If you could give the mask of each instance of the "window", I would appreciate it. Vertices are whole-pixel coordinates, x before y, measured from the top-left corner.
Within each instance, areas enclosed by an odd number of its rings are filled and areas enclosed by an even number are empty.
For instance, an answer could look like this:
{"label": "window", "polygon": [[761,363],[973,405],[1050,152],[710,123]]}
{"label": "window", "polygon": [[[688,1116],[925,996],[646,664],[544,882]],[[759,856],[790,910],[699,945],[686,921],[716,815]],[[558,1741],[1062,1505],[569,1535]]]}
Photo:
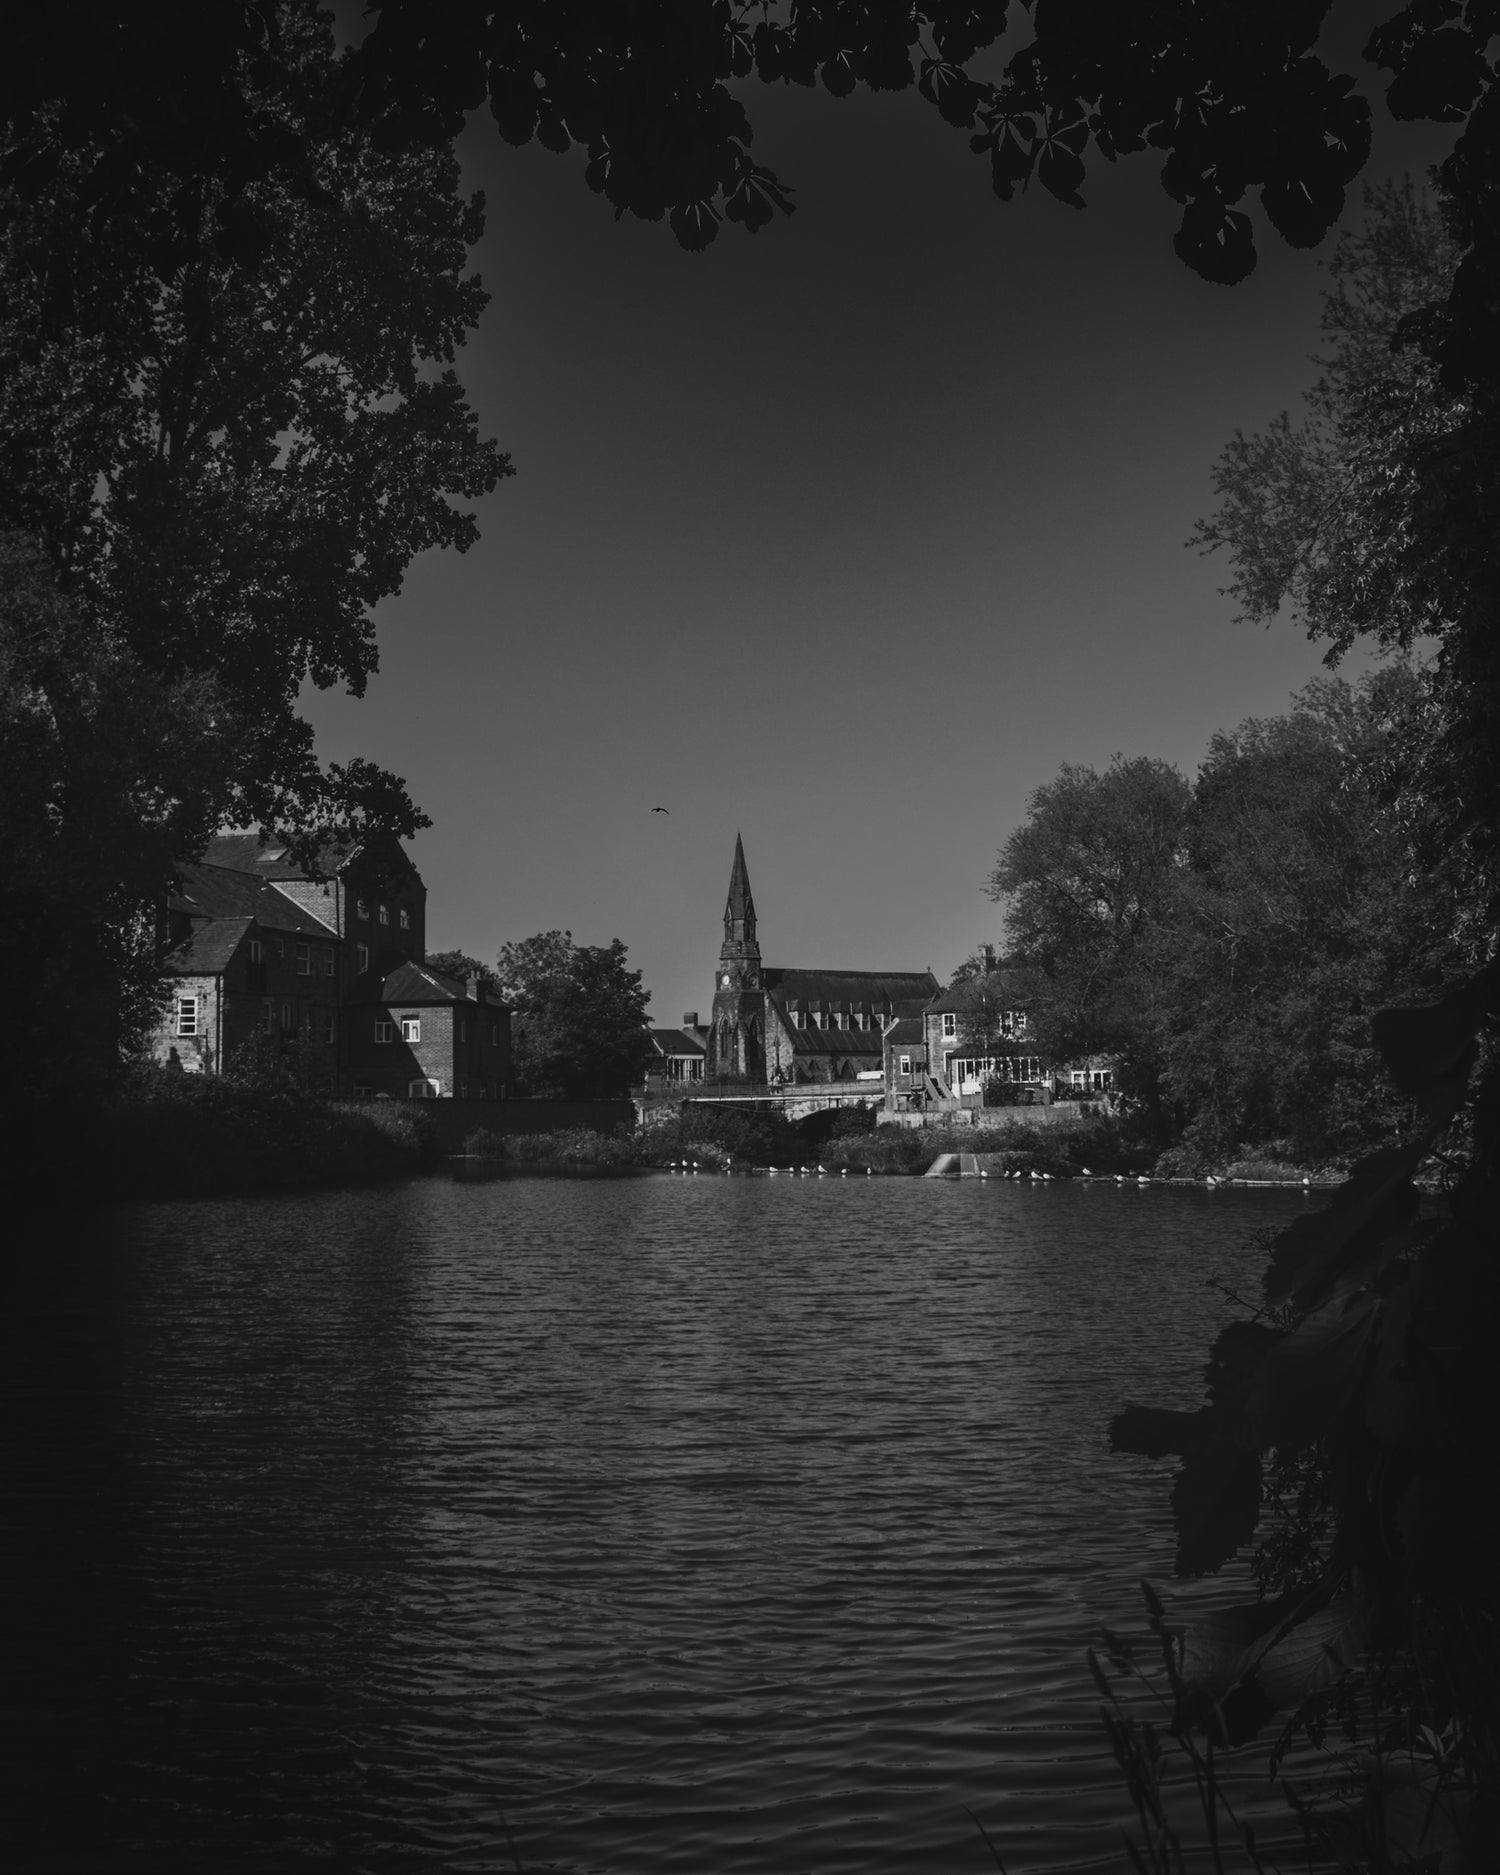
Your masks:
{"label": "window", "polygon": [[297,1024],[296,1019],[296,1006],[290,1001],[281,1003],[281,1027],[283,1034],[291,1034],[295,1032]]}
{"label": "window", "polygon": [[402,1040],[409,1043],[421,1042],[421,1029],[420,1020],[416,1018],[402,1018],[400,1024]]}
{"label": "window", "polygon": [[285,947],[284,940],[280,937],[276,937],[271,940],[272,951],[274,955],[278,957],[284,957],[285,953]]}
{"label": "window", "polygon": [[332,1007],[320,1006],[314,1011],[314,1021],[315,1031],[324,1045],[331,1045],[335,1038],[335,1013]]}
{"label": "window", "polygon": [[492,1046],[499,1046],[499,1025],[493,1022],[490,1026],[490,1042]]}
{"label": "window", "polygon": [[411,927],[411,919],[409,909],[403,905],[398,912],[398,923],[400,929],[409,931]]}
{"label": "window", "polygon": [[911,1056],[904,1054],[899,1057],[899,1071],[902,1076],[910,1077],[911,1072]]}
{"label": "window", "polygon": [[791,1021],[794,1028],[805,1029],[806,1025],[806,1012],[800,1007],[794,1005],[790,1011]]}
{"label": "window", "polygon": [[373,1087],[369,1084],[355,1083],[352,1089],[352,1094],[355,1099],[370,1099],[373,1094]]}
{"label": "window", "polygon": [[821,1031],[827,1027],[827,1012],[821,1009],[813,1011],[813,1018],[814,1026]]}
{"label": "window", "polygon": [[392,1042],[394,1038],[394,1026],[391,1020],[377,1017],[374,1022],[374,1041],[378,1044],[387,1044]]}
{"label": "window", "polygon": [[357,971],[360,975],[367,972],[370,966],[370,951],[368,946],[362,943],[356,945]]}
{"label": "window", "polygon": [[320,946],[320,957],[322,973],[325,977],[332,978],[336,972],[336,959],[334,950],[332,946]]}
{"label": "window", "polygon": [[856,1030],[863,1031],[868,1028],[868,1015],[862,1011],[855,1011],[853,1018],[853,1026]]}
{"label": "window", "polygon": [[247,958],[246,987],[251,990],[262,990],[266,987],[267,975],[264,943],[258,938],[251,938],[247,946]]}
{"label": "window", "polygon": [[408,1094],[409,1098],[434,1098],[441,1096],[441,1083],[434,1079],[414,1079],[409,1083]]}
{"label": "window", "polygon": [[193,1037],[199,1033],[198,1022],[198,1008],[199,1000],[196,994],[176,998],[176,1034],[181,1037]]}
{"label": "window", "polygon": [[368,901],[362,897],[358,897],[355,902],[356,919],[368,922],[370,913]]}
{"label": "window", "polygon": [[458,1038],[461,1043],[467,1041],[467,1027],[465,1018],[460,1018],[458,1026]]}
{"label": "window", "polygon": [[382,926],[388,926],[390,922],[389,906],[383,901],[378,904],[378,920]]}
{"label": "window", "polygon": [[309,976],[311,972],[311,957],[310,946],[307,941],[297,941],[295,945],[295,973],[301,976]]}
{"label": "window", "polygon": [[276,1006],[273,1000],[267,999],[262,1002],[260,1024],[261,1032],[268,1037],[274,1033],[275,1029]]}
{"label": "window", "polygon": [[942,1013],[941,1022],[941,1031],[943,1039],[952,1039],[956,1037],[957,1022],[956,1013]]}
{"label": "window", "polygon": [[261,940],[253,938],[248,942],[248,960],[252,968],[263,963],[264,959],[264,946]]}

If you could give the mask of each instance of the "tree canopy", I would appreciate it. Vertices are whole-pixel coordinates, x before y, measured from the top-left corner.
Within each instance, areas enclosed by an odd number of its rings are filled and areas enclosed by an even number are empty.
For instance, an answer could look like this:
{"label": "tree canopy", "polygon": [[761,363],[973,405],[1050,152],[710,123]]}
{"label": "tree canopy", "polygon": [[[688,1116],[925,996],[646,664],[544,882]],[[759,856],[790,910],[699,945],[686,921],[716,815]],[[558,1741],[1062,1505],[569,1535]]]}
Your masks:
{"label": "tree canopy", "polygon": [[626,1095],[641,1075],[652,1052],[645,1023],[649,993],[642,988],[641,972],[628,969],[626,946],[616,938],[607,946],[576,946],[570,932],[553,930],[502,947],[496,967],[501,992],[512,1007],[512,1065],[517,1085],[528,1095],[573,1098],[617,1098]]}

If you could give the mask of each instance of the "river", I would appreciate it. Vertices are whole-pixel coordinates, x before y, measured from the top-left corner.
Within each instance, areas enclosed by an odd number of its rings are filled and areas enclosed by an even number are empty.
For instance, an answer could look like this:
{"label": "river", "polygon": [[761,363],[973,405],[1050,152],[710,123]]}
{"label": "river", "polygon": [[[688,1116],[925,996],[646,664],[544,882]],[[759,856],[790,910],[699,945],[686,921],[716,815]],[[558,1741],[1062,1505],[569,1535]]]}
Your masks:
{"label": "river", "polygon": [[1168,1576],[1167,1469],[1107,1454],[1106,1419],[1126,1399],[1194,1405],[1207,1341],[1232,1308],[1206,1279],[1253,1288],[1267,1231],[1312,1201],[1297,1193],[882,1179],[730,1179],[700,1175],[612,1181],[414,1182],[378,1189],[56,1214],[8,1258],[0,1383],[6,1391],[7,1763],[38,1843],[26,1868],[99,1870],[571,1871],[573,1875],[822,1875],[994,1870],[978,1817],[1015,1874],[1119,1865],[1127,1804],[1097,1728],[1083,1651],[1096,1621],[1139,1626],[1138,1576]]}

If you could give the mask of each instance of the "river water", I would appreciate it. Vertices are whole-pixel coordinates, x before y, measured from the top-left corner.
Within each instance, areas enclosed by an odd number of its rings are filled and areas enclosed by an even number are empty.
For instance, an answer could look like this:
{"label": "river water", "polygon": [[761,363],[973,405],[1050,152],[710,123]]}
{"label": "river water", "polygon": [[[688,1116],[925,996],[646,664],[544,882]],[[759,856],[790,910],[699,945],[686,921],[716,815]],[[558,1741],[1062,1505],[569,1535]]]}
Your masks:
{"label": "river water", "polygon": [[1119,1867],[1127,1804],[1099,1734],[1083,1650],[1097,1621],[1140,1627],[1137,1577],[1169,1574],[1165,1470],[1106,1452],[1107,1416],[1127,1398],[1193,1405],[1208,1339],[1232,1308],[1205,1280],[1252,1288],[1268,1230],[1310,1202],[1299,1194],[967,1181],[663,1178],[449,1183],[59,1215],[10,1258],[0,1352],[5,1403],[6,1753],[35,1870],[567,1871],[614,1875],[993,1870],[980,1820],[1012,1872]]}

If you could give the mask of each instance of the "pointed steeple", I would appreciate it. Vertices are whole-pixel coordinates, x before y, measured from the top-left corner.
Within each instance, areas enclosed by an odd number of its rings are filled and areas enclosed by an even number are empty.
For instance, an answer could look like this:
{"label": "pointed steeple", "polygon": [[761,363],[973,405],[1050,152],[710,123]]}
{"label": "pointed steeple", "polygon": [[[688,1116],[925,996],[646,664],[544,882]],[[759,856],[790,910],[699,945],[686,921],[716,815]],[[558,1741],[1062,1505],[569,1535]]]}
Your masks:
{"label": "pointed steeple", "polygon": [[756,913],[751,895],[741,836],[737,832],[735,852],[724,919],[726,943],[753,945],[755,941]]}

